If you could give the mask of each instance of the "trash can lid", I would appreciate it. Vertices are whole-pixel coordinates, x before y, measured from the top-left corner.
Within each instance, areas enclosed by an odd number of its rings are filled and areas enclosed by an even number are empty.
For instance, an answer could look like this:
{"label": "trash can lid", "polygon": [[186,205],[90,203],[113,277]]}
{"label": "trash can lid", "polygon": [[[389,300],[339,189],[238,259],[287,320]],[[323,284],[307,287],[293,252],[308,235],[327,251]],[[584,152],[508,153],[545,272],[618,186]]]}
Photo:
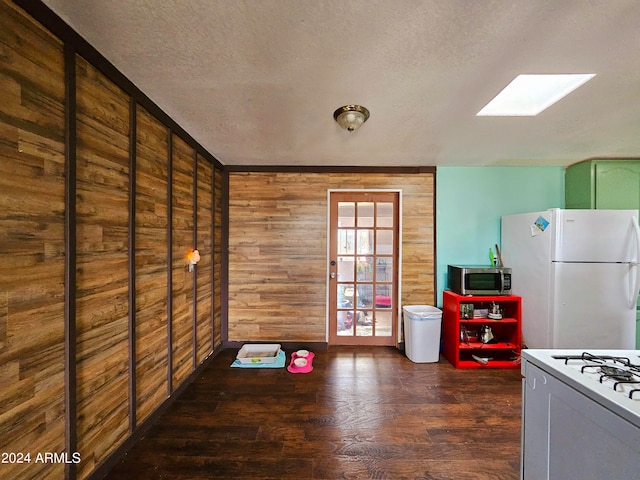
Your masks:
{"label": "trash can lid", "polygon": [[436,307],[427,305],[410,305],[406,306],[403,306],[403,310],[407,316],[411,320],[438,320],[442,318],[442,310]]}
{"label": "trash can lid", "polygon": [[436,307],[428,305],[407,305],[403,306],[403,310],[412,313],[416,314],[427,313],[442,313],[442,310]]}

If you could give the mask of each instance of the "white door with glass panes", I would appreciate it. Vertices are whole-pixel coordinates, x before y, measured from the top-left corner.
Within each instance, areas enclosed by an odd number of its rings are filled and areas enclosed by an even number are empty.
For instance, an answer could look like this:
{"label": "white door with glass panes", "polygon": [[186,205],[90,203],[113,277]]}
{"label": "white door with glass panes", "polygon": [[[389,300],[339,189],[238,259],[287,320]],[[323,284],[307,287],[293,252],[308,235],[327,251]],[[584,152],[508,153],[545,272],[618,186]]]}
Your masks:
{"label": "white door with glass panes", "polygon": [[329,343],[336,345],[395,345],[397,337],[397,323],[398,235],[399,227],[398,214],[399,192],[330,192],[329,294]]}

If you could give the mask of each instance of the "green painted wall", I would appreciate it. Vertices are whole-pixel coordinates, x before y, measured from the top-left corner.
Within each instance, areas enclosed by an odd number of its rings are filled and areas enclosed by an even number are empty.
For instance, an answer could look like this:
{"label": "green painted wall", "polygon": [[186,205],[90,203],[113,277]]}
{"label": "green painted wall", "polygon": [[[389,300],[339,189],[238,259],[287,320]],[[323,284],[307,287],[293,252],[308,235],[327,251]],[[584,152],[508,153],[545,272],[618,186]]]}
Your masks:
{"label": "green painted wall", "polygon": [[437,306],[442,306],[442,292],[447,284],[446,272],[448,264],[480,264],[489,265],[489,248],[500,243],[500,220],[502,215],[564,207],[564,167],[437,167],[436,179],[436,258]]}

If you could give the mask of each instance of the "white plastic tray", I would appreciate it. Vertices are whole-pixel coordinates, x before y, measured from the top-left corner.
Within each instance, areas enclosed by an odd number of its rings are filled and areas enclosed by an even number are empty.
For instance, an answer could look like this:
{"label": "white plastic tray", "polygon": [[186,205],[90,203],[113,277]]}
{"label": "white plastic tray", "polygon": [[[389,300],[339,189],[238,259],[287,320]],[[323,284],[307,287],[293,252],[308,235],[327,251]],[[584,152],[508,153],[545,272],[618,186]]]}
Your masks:
{"label": "white plastic tray", "polygon": [[241,363],[246,364],[275,363],[281,348],[281,344],[246,344],[241,347],[236,357]]}

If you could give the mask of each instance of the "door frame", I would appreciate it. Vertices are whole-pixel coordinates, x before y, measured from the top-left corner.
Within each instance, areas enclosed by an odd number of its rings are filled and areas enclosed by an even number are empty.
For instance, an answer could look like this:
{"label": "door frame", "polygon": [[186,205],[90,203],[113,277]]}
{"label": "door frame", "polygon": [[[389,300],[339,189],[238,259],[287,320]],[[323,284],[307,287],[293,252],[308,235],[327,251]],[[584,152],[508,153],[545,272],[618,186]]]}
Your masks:
{"label": "door frame", "polygon": [[326,292],[325,305],[325,342],[329,345],[330,313],[330,267],[331,217],[330,212],[331,206],[331,193],[398,193],[398,255],[397,278],[397,303],[396,348],[403,339],[401,335],[402,331],[402,294],[402,200],[402,189],[371,189],[361,188],[359,189],[327,189],[327,210],[326,219],[327,223],[326,238],[326,279],[325,288]]}

